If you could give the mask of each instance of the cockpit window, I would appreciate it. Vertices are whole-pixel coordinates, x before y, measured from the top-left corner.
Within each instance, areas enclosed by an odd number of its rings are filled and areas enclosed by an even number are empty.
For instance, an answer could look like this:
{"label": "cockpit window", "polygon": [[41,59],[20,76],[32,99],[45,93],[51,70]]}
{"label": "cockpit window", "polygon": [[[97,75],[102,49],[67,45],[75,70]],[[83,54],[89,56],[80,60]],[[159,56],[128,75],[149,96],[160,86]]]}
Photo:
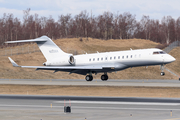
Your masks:
{"label": "cockpit window", "polygon": [[166,52],[162,51],[158,52],[161,54],[166,54]]}
{"label": "cockpit window", "polygon": [[159,52],[153,52],[153,54],[159,54]]}
{"label": "cockpit window", "polygon": [[162,51],[155,51],[157,52],[153,52],[153,54],[166,54],[166,52]]}

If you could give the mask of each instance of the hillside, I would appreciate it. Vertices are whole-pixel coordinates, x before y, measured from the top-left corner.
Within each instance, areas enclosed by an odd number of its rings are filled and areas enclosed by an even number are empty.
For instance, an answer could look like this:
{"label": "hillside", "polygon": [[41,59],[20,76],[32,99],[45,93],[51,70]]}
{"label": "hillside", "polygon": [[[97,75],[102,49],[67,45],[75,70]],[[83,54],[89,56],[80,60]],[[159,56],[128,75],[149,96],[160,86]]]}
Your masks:
{"label": "hillside", "polygon": [[[134,49],[153,48],[155,47],[159,44],[148,40],[137,39],[125,40],[103,40],[93,39],[89,38],[87,41],[84,37],[82,42],[77,38],[68,38],[66,39],[62,39],[54,40],[54,41],[60,48],[66,52],[73,53],[92,53],[97,51],[101,52],[112,51],[129,50],[130,48]],[[35,71],[35,69],[21,69],[23,68],[12,67],[12,65],[7,58],[8,56],[0,56],[1,59],[0,64],[0,78],[9,79],[83,79],[86,77],[85,76],[74,74],[69,75],[69,73],[60,72],[54,73],[52,72],[54,71]],[[108,74],[110,79],[178,79],[178,78],[165,71],[166,75],[162,77],[161,75],[160,77],[160,66],[150,66],[147,68],[143,67],[131,68],[115,73],[110,73]],[[16,62],[21,65],[37,65],[41,66],[44,61],[45,63],[45,59],[41,52],[33,52],[31,53],[14,55],[10,56]],[[180,68],[176,66],[180,65],[180,56],[177,51],[180,51],[179,47],[170,52],[177,60],[169,65],[167,65],[168,68],[177,74],[179,73],[180,75]],[[25,45],[13,47],[13,51],[16,48],[28,47],[32,48],[35,44],[25,44]],[[94,75],[94,79],[100,79],[101,74],[96,74],[98,75]],[[2,52],[5,49],[1,49]],[[5,54],[1,53],[1,55]]]}

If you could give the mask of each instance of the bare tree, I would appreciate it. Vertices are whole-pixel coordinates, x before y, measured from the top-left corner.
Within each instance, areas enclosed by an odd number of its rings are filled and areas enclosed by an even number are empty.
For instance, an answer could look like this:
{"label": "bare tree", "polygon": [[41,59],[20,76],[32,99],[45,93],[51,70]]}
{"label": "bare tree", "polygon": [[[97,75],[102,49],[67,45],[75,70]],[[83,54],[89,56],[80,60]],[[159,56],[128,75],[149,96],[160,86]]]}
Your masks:
{"label": "bare tree", "polygon": [[162,26],[162,31],[166,39],[166,44],[168,44],[173,41],[175,40],[175,20],[170,16],[166,16],[168,17],[163,17],[162,22],[161,20]]}
{"label": "bare tree", "polygon": [[163,17],[160,24],[159,20],[150,19],[150,17],[144,15],[140,21],[136,20],[135,16],[128,12],[114,14],[110,12],[105,12],[97,16],[91,15],[90,17],[89,14],[86,10],[79,13],[79,14],[72,17],[71,14],[63,15],[59,15],[58,21],[54,20],[52,16],[46,17],[41,17],[37,14],[30,14],[30,8],[23,11],[24,16],[22,21],[16,17],[13,16],[13,14],[8,14],[4,13],[0,20],[0,45],[4,45],[3,43],[8,40],[27,39],[31,39],[39,37],[43,35],[46,35],[53,39],[61,38],[66,37],[84,37],[88,38],[89,37],[108,40],[109,39],[124,39],[137,38],[146,39],[165,44],[168,44],[176,40],[180,40],[180,17],[176,20],[171,17],[172,16]]}

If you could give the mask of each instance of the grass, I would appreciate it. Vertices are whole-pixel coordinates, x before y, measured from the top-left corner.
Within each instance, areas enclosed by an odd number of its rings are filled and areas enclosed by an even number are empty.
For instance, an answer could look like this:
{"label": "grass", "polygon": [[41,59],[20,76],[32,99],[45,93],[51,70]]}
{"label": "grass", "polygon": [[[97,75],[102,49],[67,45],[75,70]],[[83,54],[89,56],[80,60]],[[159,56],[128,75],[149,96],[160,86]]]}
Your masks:
{"label": "grass", "polygon": [[78,96],[100,96],[119,97],[153,97],[171,98],[179,98],[180,96],[180,91],[179,93],[180,88],[176,88],[166,87],[167,88],[161,87],[132,87],[120,86],[122,87],[114,86],[87,86],[70,86],[50,85],[0,85],[0,94],[18,94],[18,95],[22,94],[27,95],[25,94],[32,95],[51,95]]}

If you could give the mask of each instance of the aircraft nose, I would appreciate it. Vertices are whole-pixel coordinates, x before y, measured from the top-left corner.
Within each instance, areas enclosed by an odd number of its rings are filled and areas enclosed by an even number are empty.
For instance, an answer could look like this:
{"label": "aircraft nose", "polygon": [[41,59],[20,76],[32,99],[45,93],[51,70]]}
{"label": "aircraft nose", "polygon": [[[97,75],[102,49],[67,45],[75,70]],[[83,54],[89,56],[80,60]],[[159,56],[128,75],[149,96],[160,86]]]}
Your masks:
{"label": "aircraft nose", "polygon": [[176,59],[173,57],[169,55],[168,55],[165,60],[164,62],[166,63],[170,63],[175,61]]}
{"label": "aircraft nose", "polygon": [[171,60],[173,63],[176,59],[175,58],[171,56],[172,57]]}

